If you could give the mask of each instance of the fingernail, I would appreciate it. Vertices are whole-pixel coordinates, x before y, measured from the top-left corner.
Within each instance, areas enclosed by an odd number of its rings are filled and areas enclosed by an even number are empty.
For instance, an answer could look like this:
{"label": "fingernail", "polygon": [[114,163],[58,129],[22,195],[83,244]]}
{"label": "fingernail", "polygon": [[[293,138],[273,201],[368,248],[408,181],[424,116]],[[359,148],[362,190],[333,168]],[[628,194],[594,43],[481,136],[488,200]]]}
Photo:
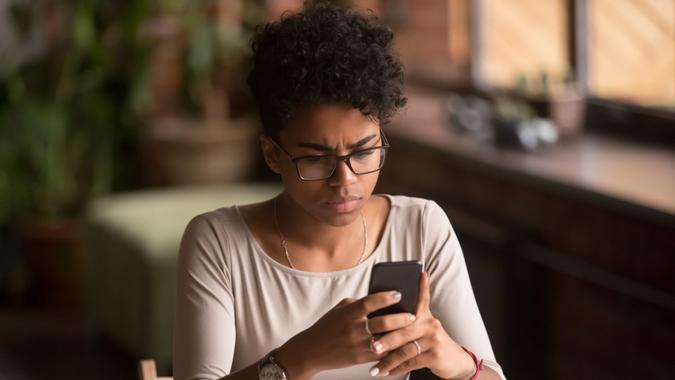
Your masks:
{"label": "fingernail", "polygon": [[411,314],[409,318],[411,320],[409,321],[414,321],[416,320],[416,316],[413,314]]}
{"label": "fingernail", "polygon": [[389,372],[387,371],[385,371],[381,373],[379,377],[384,377],[389,375]]}
{"label": "fingernail", "polygon": [[373,345],[376,353],[381,353],[383,350],[384,346],[379,342],[375,342]]}
{"label": "fingernail", "polygon": [[373,377],[377,376],[378,372],[379,374],[379,369],[376,367],[374,367],[370,369],[370,375]]}
{"label": "fingernail", "polygon": [[399,301],[401,298],[401,293],[397,291],[393,291],[395,292],[392,292],[392,298],[397,301]]}

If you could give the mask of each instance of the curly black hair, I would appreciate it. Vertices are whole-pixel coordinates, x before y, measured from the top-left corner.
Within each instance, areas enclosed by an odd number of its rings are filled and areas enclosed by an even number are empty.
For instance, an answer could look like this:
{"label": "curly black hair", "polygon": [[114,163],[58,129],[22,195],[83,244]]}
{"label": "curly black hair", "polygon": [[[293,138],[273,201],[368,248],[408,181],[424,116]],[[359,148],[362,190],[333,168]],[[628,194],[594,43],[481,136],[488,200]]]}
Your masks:
{"label": "curly black hair", "polygon": [[381,24],[372,13],[364,14],[355,10],[324,3],[316,4],[306,3],[303,12],[282,16],[280,20],[265,24],[253,38],[251,45],[253,53],[252,68],[247,81],[257,103],[265,133],[275,139],[297,111],[304,107],[324,103],[335,103],[350,106],[383,125],[408,101],[402,94],[403,72],[401,63],[392,50],[393,33],[389,28]]}

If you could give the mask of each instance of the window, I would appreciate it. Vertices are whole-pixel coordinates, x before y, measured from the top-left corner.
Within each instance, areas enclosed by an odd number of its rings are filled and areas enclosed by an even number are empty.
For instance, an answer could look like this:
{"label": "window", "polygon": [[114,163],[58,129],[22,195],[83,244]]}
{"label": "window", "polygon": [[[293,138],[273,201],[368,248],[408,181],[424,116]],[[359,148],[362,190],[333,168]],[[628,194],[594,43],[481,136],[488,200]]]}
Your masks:
{"label": "window", "polygon": [[514,1],[492,0],[481,0],[477,9],[479,21],[478,25],[479,51],[474,55],[478,69],[478,80],[482,84],[494,87],[519,87],[523,90],[541,90],[543,76],[545,81],[562,81],[569,71],[567,48],[567,20],[565,0],[520,0]]}
{"label": "window", "polygon": [[654,107],[675,110],[675,0],[473,0],[474,37],[473,47],[474,79],[480,87],[515,88],[535,93],[549,90],[551,86],[569,79],[576,79],[589,96]]}
{"label": "window", "polygon": [[588,36],[588,89],[590,93],[599,97],[658,107],[675,107],[675,2],[671,0],[589,0],[587,4]]}

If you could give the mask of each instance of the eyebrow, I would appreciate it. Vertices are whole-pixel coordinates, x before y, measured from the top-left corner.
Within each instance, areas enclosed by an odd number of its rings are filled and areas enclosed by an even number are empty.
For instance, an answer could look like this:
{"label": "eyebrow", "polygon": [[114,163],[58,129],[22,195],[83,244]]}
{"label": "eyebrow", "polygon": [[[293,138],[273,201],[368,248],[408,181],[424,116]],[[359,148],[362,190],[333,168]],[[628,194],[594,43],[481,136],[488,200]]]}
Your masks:
{"label": "eyebrow", "polygon": [[[298,143],[297,146],[302,147],[308,148],[320,151],[328,152],[332,152],[333,148],[324,145],[312,143]],[[351,144],[347,146],[348,149],[352,149],[360,147],[364,145],[377,136],[378,135],[374,134],[363,138],[355,143]]]}

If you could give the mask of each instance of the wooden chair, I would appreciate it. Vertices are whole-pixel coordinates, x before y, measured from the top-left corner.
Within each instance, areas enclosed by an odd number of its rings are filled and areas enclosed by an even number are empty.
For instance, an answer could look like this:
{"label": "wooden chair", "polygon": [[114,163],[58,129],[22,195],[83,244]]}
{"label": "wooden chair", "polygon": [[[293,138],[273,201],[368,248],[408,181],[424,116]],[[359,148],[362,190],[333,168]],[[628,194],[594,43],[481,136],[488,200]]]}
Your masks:
{"label": "wooden chair", "polygon": [[173,377],[158,377],[156,371],[156,365],[154,359],[147,359],[139,361],[138,367],[139,375],[139,380],[173,380]]}

